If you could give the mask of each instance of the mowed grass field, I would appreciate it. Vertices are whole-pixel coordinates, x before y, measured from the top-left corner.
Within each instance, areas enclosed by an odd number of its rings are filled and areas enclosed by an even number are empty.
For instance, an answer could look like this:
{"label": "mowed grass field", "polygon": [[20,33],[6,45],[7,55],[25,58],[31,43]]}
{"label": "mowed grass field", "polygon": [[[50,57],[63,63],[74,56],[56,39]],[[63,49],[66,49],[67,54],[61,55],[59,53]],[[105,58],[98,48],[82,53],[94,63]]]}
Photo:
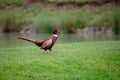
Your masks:
{"label": "mowed grass field", "polygon": [[1,48],[0,51],[0,80],[120,80],[120,41],[100,41],[96,42],[85,42],[77,43],[79,42],[74,43],[60,44],[56,43],[54,47],[52,52],[49,51],[45,52],[42,50],[35,46],[24,47],[8,48]]}

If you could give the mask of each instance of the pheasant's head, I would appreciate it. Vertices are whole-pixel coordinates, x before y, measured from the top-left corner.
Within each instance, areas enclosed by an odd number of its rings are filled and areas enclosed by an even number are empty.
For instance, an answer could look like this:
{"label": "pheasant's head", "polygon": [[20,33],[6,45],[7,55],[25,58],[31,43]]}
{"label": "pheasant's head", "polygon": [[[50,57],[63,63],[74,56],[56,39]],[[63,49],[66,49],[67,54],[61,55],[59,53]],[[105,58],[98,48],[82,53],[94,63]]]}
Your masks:
{"label": "pheasant's head", "polygon": [[59,31],[59,29],[57,27],[53,32],[53,34],[57,34]]}

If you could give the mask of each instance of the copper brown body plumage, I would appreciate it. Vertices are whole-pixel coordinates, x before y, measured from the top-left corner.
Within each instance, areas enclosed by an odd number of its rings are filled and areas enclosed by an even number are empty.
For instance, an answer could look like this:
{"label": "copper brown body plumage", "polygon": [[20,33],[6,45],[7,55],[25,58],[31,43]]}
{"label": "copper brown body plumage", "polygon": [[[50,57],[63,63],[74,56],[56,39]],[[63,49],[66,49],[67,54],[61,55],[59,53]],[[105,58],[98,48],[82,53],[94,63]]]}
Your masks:
{"label": "copper brown body plumage", "polygon": [[54,30],[52,35],[40,41],[28,38],[22,37],[18,37],[18,39],[26,40],[27,41],[31,42],[35,44],[39,47],[41,47],[42,50],[43,48],[46,52],[46,50],[50,50],[50,52],[55,43],[58,37],[57,33],[60,31],[57,29],[56,29]]}

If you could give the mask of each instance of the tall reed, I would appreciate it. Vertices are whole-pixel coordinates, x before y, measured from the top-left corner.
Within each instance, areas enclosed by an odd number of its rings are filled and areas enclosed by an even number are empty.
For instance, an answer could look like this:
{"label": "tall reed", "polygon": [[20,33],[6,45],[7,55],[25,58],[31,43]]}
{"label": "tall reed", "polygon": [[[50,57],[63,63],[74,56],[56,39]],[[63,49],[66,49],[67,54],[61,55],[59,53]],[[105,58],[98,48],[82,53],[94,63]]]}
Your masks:
{"label": "tall reed", "polygon": [[113,30],[114,34],[120,34],[120,9],[118,8],[117,8],[113,10]]}

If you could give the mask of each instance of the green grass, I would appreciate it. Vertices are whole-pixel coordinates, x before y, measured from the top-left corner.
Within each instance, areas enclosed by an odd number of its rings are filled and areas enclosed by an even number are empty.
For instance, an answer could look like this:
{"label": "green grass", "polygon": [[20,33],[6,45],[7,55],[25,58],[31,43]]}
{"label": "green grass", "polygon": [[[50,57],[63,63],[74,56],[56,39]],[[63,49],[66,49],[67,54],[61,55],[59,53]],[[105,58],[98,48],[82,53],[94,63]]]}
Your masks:
{"label": "green grass", "polygon": [[120,78],[120,42],[118,41],[102,41],[100,42],[87,42],[77,43],[57,44],[55,45],[52,52],[46,51],[48,52],[45,52],[34,46],[25,47],[11,48],[1,48],[0,51],[0,80],[119,80]]}

